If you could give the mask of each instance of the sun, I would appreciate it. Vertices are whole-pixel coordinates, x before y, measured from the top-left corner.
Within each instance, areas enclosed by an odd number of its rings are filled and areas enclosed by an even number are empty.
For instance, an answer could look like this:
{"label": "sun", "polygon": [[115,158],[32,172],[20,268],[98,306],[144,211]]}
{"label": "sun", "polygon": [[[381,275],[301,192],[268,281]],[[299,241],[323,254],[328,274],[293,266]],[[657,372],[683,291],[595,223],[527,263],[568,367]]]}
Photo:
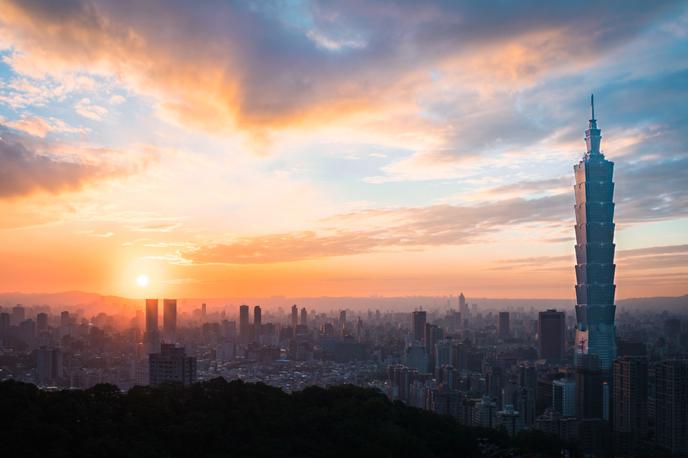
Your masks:
{"label": "sun", "polygon": [[149,278],[147,275],[141,274],[136,279],[136,281],[139,287],[146,287],[149,283]]}

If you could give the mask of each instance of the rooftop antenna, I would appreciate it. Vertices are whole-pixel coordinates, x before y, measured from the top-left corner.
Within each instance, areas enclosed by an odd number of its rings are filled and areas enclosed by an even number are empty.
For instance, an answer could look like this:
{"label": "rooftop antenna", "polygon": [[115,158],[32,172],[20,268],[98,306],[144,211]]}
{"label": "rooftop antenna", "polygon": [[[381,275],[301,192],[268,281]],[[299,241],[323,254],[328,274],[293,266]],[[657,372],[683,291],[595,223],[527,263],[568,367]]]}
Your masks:
{"label": "rooftop antenna", "polygon": [[594,94],[591,94],[591,102],[592,116],[592,120],[595,120],[594,105]]}

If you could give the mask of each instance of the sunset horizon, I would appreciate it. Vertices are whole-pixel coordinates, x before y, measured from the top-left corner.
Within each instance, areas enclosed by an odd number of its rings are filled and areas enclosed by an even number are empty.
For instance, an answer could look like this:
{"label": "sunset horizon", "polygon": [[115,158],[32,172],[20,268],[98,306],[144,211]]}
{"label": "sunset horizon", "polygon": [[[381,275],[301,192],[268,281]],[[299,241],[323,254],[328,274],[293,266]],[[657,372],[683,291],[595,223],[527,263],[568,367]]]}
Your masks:
{"label": "sunset horizon", "polygon": [[51,4],[2,0],[0,24],[0,222],[0,291],[89,291],[120,296],[219,297],[227,296],[448,295],[460,288],[482,297],[575,297],[573,167],[584,154],[590,94],[594,92],[604,155],[615,163],[617,297],[681,296],[688,293],[688,208],[686,122],[686,5],[661,2],[616,8],[614,1],[595,8],[575,8],[563,2],[531,13],[516,3],[497,14],[474,7],[351,3],[347,8],[325,2],[211,3],[193,6],[179,2],[135,8],[119,2],[75,1]]}

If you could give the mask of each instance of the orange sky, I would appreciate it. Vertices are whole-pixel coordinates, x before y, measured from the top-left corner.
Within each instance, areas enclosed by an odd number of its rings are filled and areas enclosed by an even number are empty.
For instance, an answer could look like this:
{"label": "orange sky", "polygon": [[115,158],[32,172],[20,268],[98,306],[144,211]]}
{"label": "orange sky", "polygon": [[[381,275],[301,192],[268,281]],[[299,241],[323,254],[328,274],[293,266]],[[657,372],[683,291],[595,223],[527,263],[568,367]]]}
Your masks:
{"label": "orange sky", "polygon": [[[686,5],[638,5],[572,13],[565,2],[553,2],[536,16],[509,4],[502,13],[465,5],[299,2],[257,6],[164,2],[144,6],[94,0],[59,4],[0,0],[0,275],[0,291],[47,292],[78,290],[137,297],[152,295],[184,297],[274,296],[444,295],[463,290],[475,297],[573,298],[573,166],[583,154],[589,92],[595,92],[605,155],[616,163],[617,293],[618,298],[688,294],[688,159],[685,127],[686,65]],[[135,282],[141,274],[151,279],[144,289]]]}

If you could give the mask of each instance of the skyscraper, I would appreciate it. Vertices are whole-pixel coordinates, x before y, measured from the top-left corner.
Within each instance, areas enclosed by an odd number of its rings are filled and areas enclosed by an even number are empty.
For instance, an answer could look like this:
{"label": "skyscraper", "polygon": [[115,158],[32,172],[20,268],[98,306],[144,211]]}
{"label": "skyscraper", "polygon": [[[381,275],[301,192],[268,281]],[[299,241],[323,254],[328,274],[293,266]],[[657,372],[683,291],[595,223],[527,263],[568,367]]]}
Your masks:
{"label": "skyscraper", "polygon": [[248,343],[249,341],[249,305],[241,305],[239,312],[239,335],[241,343]]}
{"label": "skyscraper", "polygon": [[253,323],[254,333],[254,338],[257,342],[259,337],[261,332],[262,318],[262,308],[257,304],[254,308],[254,318]]}
{"label": "skyscraper", "polygon": [[177,319],[177,303],[176,299],[163,299],[163,339],[168,343],[175,343],[176,339]]}
{"label": "skyscraper", "polygon": [[553,390],[552,395],[552,401],[553,409],[563,416],[568,417],[572,417],[576,416],[576,385],[574,380],[565,378],[563,379],[554,380],[552,383]]}
{"label": "skyscraper", "polygon": [[665,360],[655,365],[655,397],[656,401],[655,416],[656,439],[659,445],[677,454],[688,453],[688,358]]}
{"label": "skyscraper", "polygon": [[291,325],[295,330],[298,324],[298,308],[296,304],[293,304],[291,310]]}
{"label": "skyscraper", "polygon": [[419,310],[421,311],[414,311],[412,314],[412,324],[413,340],[419,342],[424,342],[426,319],[427,321],[427,315],[425,311]]}
{"label": "skyscraper", "polygon": [[647,407],[648,389],[648,367],[647,360],[643,357],[623,357],[613,362],[613,429],[616,440],[617,453],[622,451],[621,455],[630,456],[635,445],[644,440],[647,433],[648,421]]}
{"label": "skyscraper", "polygon": [[159,347],[158,309],[158,299],[146,299],[145,303],[146,307],[146,314],[145,318],[146,322],[146,326],[144,338],[144,342],[146,347],[146,352],[149,354],[155,352]]}
{"label": "skyscraper", "polygon": [[589,128],[585,131],[587,151],[583,158],[574,168],[575,175],[576,257],[576,312],[577,322],[575,346],[576,362],[585,354],[596,355],[599,359],[600,368],[608,375],[616,355],[615,329],[614,325],[615,307],[614,303],[615,291],[614,276],[615,272],[614,255],[615,246],[613,242],[614,231],[613,172],[614,163],[606,160],[600,150],[601,137],[594,114],[594,101],[591,95],[592,116],[589,122]]}
{"label": "skyscraper", "polygon": [[576,391],[576,414],[581,420],[598,419],[602,419],[604,411],[603,372],[600,367],[597,355],[587,354],[580,357],[576,371],[575,385]]}
{"label": "skyscraper", "polygon": [[459,311],[462,324],[463,324],[467,323],[469,316],[469,309],[465,297],[463,293],[460,293],[459,298]]}
{"label": "skyscraper", "polygon": [[184,347],[177,347],[173,344],[162,344],[159,353],[154,353],[149,356],[149,363],[150,385],[157,385],[166,382],[177,382],[188,385],[196,381],[197,375],[196,358],[186,356]]}
{"label": "skyscraper", "polygon": [[308,323],[308,313],[306,308],[304,307],[302,307],[300,313],[300,322],[301,326],[307,327]]}
{"label": "skyscraper", "polygon": [[509,312],[499,312],[498,319],[498,335],[500,339],[505,339],[509,338],[510,332],[510,328],[509,324],[510,318]]}
{"label": "skyscraper", "polygon": [[565,313],[554,310],[548,310],[543,312],[539,312],[538,321],[538,331],[539,357],[544,359],[553,360],[559,360],[563,358],[565,353],[565,344],[566,340],[565,331]]}

